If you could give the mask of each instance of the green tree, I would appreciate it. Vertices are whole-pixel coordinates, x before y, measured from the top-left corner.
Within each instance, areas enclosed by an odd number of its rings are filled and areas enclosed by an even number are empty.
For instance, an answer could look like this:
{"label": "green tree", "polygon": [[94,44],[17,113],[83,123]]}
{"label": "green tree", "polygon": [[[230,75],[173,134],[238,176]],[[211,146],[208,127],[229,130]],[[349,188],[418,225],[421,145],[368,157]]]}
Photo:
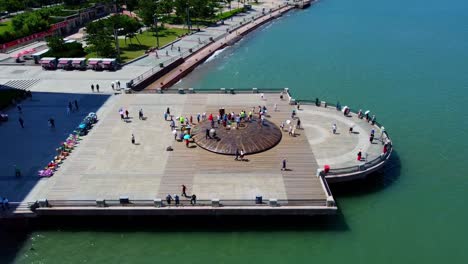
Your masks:
{"label": "green tree", "polygon": [[85,39],[91,50],[97,53],[98,56],[107,57],[114,57],[116,52],[115,48],[112,44],[114,40],[113,35],[113,29],[108,27],[105,20],[98,20],[87,25],[86,30],[87,35],[86,35]]}
{"label": "green tree", "polygon": [[138,4],[139,6],[139,13],[138,11],[139,16],[142,20],[145,25],[153,25],[154,21],[154,16],[157,11],[158,6],[156,1],[152,0],[139,0]]}
{"label": "green tree", "polygon": [[3,9],[9,12],[15,12],[21,10],[23,10],[25,6],[23,1],[13,0],[2,0],[0,6],[1,4],[2,9]]}
{"label": "green tree", "polygon": [[51,36],[46,39],[47,43],[47,45],[51,50],[56,51],[60,51],[64,50],[65,46],[65,42],[64,42],[63,38],[56,36]]}

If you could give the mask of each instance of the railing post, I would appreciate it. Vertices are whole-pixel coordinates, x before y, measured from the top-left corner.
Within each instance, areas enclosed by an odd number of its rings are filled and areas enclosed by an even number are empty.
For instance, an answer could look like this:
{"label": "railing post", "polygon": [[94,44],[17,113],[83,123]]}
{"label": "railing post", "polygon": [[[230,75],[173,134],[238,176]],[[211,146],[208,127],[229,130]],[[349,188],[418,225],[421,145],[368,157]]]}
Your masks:
{"label": "railing post", "polygon": [[218,198],[214,198],[210,201],[212,202],[212,207],[220,207],[220,199]]}
{"label": "railing post", "polygon": [[96,199],[96,206],[99,207],[105,207],[106,205],[105,199],[99,198],[100,199]]}

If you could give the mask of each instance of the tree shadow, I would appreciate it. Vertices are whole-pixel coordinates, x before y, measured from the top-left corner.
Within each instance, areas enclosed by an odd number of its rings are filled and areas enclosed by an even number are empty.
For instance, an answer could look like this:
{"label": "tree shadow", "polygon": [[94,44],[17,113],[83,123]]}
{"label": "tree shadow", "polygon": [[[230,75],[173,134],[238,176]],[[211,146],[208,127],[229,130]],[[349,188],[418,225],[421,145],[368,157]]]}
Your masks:
{"label": "tree shadow", "polygon": [[124,46],[120,48],[122,52],[123,51],[133,51],[148,50],[150,47],[146,45],[140,44],[130,43],[126,45],[128,46]]}

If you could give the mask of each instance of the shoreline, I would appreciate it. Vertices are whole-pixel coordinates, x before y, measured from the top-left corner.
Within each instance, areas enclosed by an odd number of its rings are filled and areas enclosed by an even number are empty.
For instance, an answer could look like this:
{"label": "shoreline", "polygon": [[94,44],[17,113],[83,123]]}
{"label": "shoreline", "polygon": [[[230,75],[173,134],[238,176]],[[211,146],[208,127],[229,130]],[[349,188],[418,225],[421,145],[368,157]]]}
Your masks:
{"label": "shoreline", "polygon": [[[233,44],[238,41],[244,36],[268,22],[280,17],[291,10],[297,8],[293,5],[285,5],[269,14],[265,14],[254,21],[240,27],[235,30],[231,31],[228,35],[216,40],[195,52],[189,56],[182,62],[177,63],[172,68],[171,65],[165,66],[171,69],[167,72],[145,87],[141,89],[134,89],[138,92],[145,92],[161,90],[169,88],[191,72],[198,66],[215,53],[215,52]],[[317,1],[310,1],[311,3],[315,3]]]}

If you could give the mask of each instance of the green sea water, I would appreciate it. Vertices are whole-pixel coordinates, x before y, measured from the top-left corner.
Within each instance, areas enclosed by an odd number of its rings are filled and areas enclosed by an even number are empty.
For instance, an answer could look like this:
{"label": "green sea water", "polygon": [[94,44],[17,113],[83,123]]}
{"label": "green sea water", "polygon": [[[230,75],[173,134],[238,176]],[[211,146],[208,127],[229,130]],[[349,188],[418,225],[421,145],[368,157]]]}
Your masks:
{"label": "green sea water", "polygon": [[[376,176],[377,180],[346,186],[332,186],[341,212],[336,218],[300,223],[286,219],[265,219],[255,225],[230,224],[226,227],[214,220],[213,226],[170,219],[155,223],[156,228],[105,228],[103,232],[94,227],[34,229],[31,233],[9,238],[17,242],[17,248],[6,246],[8,253],[0,257],[1,262],[36,263],[312,263],[468,263],[467,238],[468,210],[466,206],[468,186],[467,138],[468,131],[468,2],[459,0],[444,1],[426,0],[389,1],[375,0],[324,0],[305,10],[294,11],[269,24],[222,52],[214,59],[204,64],[176,86],[200,88],[241,87],[290,87],[295,98],[338,101],[355,109],[370,109],[385,126],[394,142],[396,153],[384,175]],[[269,221],[283,221],[272,226]]]}

